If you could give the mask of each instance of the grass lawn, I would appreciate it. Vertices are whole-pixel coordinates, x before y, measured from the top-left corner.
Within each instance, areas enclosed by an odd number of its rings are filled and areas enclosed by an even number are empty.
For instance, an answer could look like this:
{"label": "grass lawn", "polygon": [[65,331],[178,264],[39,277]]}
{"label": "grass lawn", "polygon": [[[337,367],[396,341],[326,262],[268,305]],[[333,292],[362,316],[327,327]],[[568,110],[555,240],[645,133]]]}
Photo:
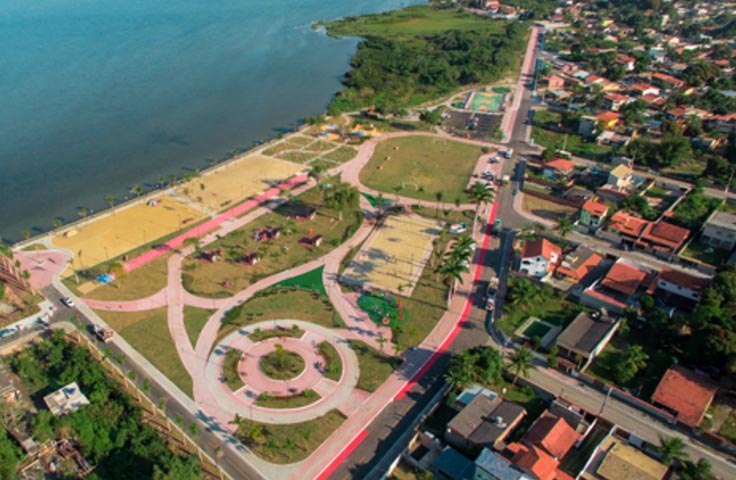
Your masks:
{"label": "grass lawn", "polygon": [[[246,419],[242,419],[236,434],[239,439],[258,456],[270,462],[282,464],[295,462],[305,459],[320,445],[342,424],[346,417],[336,410],[334,410],[319,418],[301,423],[277,425],[252,422]],[[260,429],[257,435],[252,434]]]}
{"label": "grass lawn", "polygon": [[299,338],[304,335],[304,331],[294,325],[292,328],[281,328],[281,327],[265,330],[257,329],[249,335],[250,339],[254,342],[258,342],[272,338],[283,337],[288,337]]}
{"label": "grass lawn", "polygon": [[345,324],[328,299],[318,294],[304,290],[289,288],[275,288],[261,292],[236,309],[238,315],[226,324],[222,325],[218,334],[218,340],[241,327],[262,321],[271,320],[293,319],[306,321],[330,328],[344,328]]}
{"label": "grass lawn", "polygon": [[452,8],[436,9],[426,5],[414,5],[401,10],[391,11],[381,14],[352,17],[337,21],[324,23],[330,35],[337,36],[376,36],[396,38],[403,38],[436,34],[451,30],[475,30],[492,28],[500,30],[504,23],[457,9]]}
{"label": "grass lawn", "polygon": [[317,292],[324,296],[328,296],[324,285],[323,278],[324,266],[318,268],[298,276],[287,279],[278,283],[273,286],[274,288],[283,287],[293,287]]}
{"label": "grass lawn", "polygon": [[184,322],[187,334],[193,346],[196,345],[197,340],[200,333],[209,318],[214,312],[214,310],[204,309],[185,305],[183,313],[184,315]]}
{"label": "grass lawn", "polygon": [[[574,155],[594,160],[603,160],[613,151],[612,147],[605,145],[599,145],[593,141],[589,142],[585,140],[582,136],[575,134],[569,134],[565,143],[565,134],[542,128],[535,124],[532,131],[532,138],[536,144],[546,148],[557,149],[562,149],[564,144],[566,151],[570,152]],[[540,113],[536,112],[535,118]]]}
{"label": "grass lawn", "polygon": [[386,380],[401,363],[401,359],[389,355],[373,348],[361,341],[355,340],[347,340],[353,349],[358,357],[360,372],[357,388],[370,392],[375,391],[379,386],[383,384]]}
{"label": "grass lawn", "polygon": [[334,151],[324,155],[323,159],[326,160],[338,163],[343,163],[352,159],[357,155],[357,150],[354,148],[346,146],[342,146]]}
{"label": "grass lawn", "polygon": [[286,409],[302,407],[313,403],[321,399],[320,395],[312,390],[308,389],[292,396],[260,396],[255,400],[255,405],[267,408]]}
{"label": "grass lawn", "polygon": [[[128,273],[123,277],[107,285],[101,285],[90,292],[81,296],[85,298],[108,301],[121,301],[134,300],[147,297],[160,291],[166,286],[167,278],[167,264],[170,254],[166,254],[145,265],[138,268]],[[74,278],[70,277],[64,281],[68,285],[76,286]]]}
{"label": "grass lawn", "polygon": [[303,372],[306,365],[302,356],[294,352],[284,349],[282,352],[274,351],[262,356],[259,362],[259,367],[262,373],[268,377],[277,380],[289,380],[295,378]]}
{"label": "grass lawn", "polygon": [[[437,201],[436,194],[442,194],[443,202],[453,202],[459,197],[464,204],[469,201],[465,192],[478,158],[482,153],[480,147],[442,139],[436,139],[429,137],[411,136],[386,140],[378,144],[371,159],[360,173],[360,181],[368,187],[390,194],[397,194],[407,197],[433,201]],[[392,159],[385,160],[386,156]]]}
{"label": "grass lawn", "polygon": [[543,218],[554,220],[558,219],[561,217],[569,217],[575,214],[577,210],[571,207],[540,198],[529,195],[524,195],[522,201],[522,208],[526,211]]}
{"label": "grass lawn", "polygon": [[[681,254],[684,257],[689,257],[711,265],[718,266],[722,263],[724,259],[728,258],[729,252],[724,250],[715,248],[700,244],[697,240],[693,240]],[[707,253],[705,250],[709,249]]]}
{"label": "grass lawn", "polygon": [[[653,341],[633,329],[626,334],[616,334],[609,344],[593,362],[586,372],[596,377],[604,382],[628,389],[635,395],[642,399],[649,400],[666,370],[671,367],[675,360],[672,355]],[[631,382],[625,385],[621,385],[616,382],[614,374],[614,369],[619,362],[624,352],[629,345],[640,345],[649,357],[646,367],[639,371]]]}
{"label": "grass lawn", "polygon": [[239,362],[242,355],[241,351],[237,349],[231,349],[226,352],[223,364],[223,375],[228,386],[231,390],[235,391],[244,386],[244,383],[237,371]]}
{"label": "grass lawn", "polygon": [[[208,297],[220,298],[232,295],[261,279],[324,255],[350,237],[363,220],[363,214],[357,209],[344,211],[343,220],[339,220],[338,211],[324,206],[321,195],[317,189],[312,189],[293,200],[262,216],[252,222],[207,246],[207,251],[222,250],[225,260],[213,263],[195,258],[194,254],[184,261],[182,279],[184,287],[192,293]],[[253,231],[264,227],[281,228],[281,236],[276,240],[257,241],[253,239]],[[318,213],[313,221],[292,221],[287,217],[297,208],[301,209],[310,207],[316,208]],[[305,247],[300,241],[311,234],[313,236],[319,234],[323,236],[322,246],[311,248]],[[259,263],[253,266],[238,263],[235,259],[253,253],[258,253],[261,259]]]}
{"label": "grass lawn", "polygon": [[167,307],[138,312],[123,312],[95,311],[107,323],[131,345],[165,375],[185,393],[192,398],[192,380],[181,361],[168,328],[167,321]]}
{"label": "grass lawn", "polygon": [[326,341],[322,341],[318,346],[319,351],[325,362],[325,372],[324,376],[330,380],[339,381],[342,373],[342,362],[339,354],[333,345]]}
{"label": "grass lawn", "polygon": [[534,110],[534,123],[542,125],[545,124],[557,124],[561,121],[562,115],[558,113],[547,110]]}
{"label": "grass lawn", "polygon": [[314,159],[319,155],[311,152],[293,151],[288,151],[278,156],[282,159],[304,164],[309,162]]}

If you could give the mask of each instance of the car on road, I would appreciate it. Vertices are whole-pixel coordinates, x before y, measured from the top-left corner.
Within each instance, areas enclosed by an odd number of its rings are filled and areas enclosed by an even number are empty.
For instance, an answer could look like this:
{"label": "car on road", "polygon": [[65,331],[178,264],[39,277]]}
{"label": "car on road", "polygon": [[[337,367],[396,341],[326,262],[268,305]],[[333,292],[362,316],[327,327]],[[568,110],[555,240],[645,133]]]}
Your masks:
{"label": "car on road", "polygon": [[491,157],[490,156],[489,163],[494,164],[500,163],[500,157],[496,155],[495,155]]}
{"label": "car on road", "polygon": [[74,301],[71,298],[67,297],[62,297],[60,300],[62,304],[70,308],[73,308],[75,305]]}
{"label": "car on road", "polygon": [[93,333],[98,339],[104,343],[108,343],[112,339],[113,335],[112,331],[104,328],[100,325],[94,324],[91,328]]}
{"label": "car on road", "polygon": [[493,313],[495,306],[495,298],[497,291],[499,281],[497,277],[494,277],[490,279],[486,292],[485,299],[485,309],[490,312]]}
{"label": "car on road", "polygon": [[13,335],[18,332],[18,328],[16,327],[10,327],[12,328],[8,328],[0,330],[0,339],[2,339]]}
{"label": "car on road", "polygon": [[490,170],[486,170],[481,174],[481,178],[486,179],[493,180],[495,177],[495,173],[492,171]]}

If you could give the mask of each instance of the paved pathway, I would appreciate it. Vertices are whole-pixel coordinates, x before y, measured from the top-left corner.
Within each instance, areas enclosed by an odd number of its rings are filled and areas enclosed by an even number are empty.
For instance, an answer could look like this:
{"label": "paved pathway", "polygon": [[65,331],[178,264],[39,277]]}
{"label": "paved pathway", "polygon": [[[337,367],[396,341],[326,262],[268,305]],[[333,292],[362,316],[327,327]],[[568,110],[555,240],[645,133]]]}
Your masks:
{"label": "paved pathway", "polygon": [[80,299],[90,307],[94,309],[113,311],[131,312],[148,310],[162,307],[168,304],[166,288],[148,297],[129,301],[117,301],[99,300],[86,298]]}

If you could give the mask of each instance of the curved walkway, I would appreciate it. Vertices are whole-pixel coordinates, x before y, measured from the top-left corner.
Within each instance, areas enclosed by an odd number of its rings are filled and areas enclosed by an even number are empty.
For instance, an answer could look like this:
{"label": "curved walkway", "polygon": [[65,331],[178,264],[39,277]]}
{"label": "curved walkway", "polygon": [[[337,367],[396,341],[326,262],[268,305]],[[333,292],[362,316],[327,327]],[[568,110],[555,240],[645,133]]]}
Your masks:
{"label": "curved walkway", "polygon": [[126,301],[96,300],[97,299],[82,298],[81,300],[89,306],[94,309],[113,311],[131,312],[148,310],[162,307],[167,305],[167,289],[165,288],[148,297],[134,300]]}

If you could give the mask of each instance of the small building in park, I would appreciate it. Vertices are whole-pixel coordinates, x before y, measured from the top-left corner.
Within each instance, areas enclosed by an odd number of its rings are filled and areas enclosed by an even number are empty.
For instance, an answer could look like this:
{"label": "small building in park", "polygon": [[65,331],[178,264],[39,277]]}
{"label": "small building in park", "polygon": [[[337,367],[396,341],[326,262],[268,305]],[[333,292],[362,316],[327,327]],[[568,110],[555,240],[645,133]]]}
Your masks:
{"label": "small building in park", "polygon": [[714,399],[717,392],[717,385],[706,375],[699,373],[676,364],[666,371],[652,397],[652,403],[672,413],[679,422],[694,428],[699,426],[704,416]]}
{"label": "small building in park", "polygon": [[75,412],[85,405],[90,403],[86,396],[81,391],[77,383],[73,382],[44,397],[44,401],[51,412],[54,416],[58,417]]}

